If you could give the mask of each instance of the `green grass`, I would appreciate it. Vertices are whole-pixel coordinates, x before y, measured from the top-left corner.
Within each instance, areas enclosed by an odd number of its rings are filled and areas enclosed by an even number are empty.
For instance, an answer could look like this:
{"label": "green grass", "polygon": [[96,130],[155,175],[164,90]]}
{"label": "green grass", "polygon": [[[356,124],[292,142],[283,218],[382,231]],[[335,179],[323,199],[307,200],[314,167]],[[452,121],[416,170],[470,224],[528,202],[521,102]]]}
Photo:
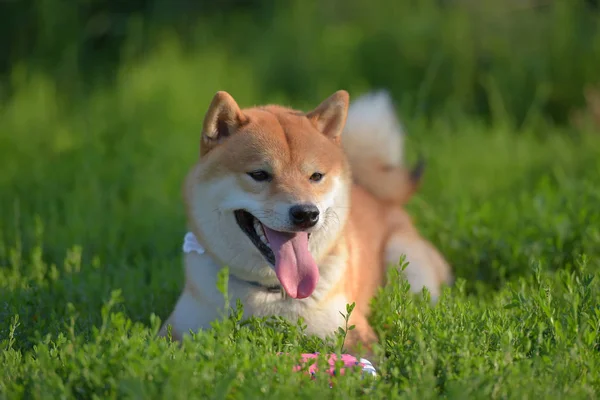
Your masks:
{"label": "green grass", "polygon": [[[409,130],[408,156],[412,159],[421,151],[429,162],[423,190],[408,206],[423,233],[442,250],[454,267],[458,281],[433,308],[420,296],[409,296],[406,285],[396,275],[375,300],[372,320],[382,339],[377,361],[380,377],[373,381],[350,375],[336,380],[332,390],[324,376],[314,381],[290,370],[295,360],[275,355],[282,350],[293,355],[308,351],[339,350],[339,343],[324,343],[303,334],[301,324],[272,321],[241,322],[236,315],[216,322],[213,330],[200,333],[180,347],[154,338],[160,322],[171,310],[183,284],[180,247],[185,227],[180,191],[183,176],[197,156],[201,119],[213,93],[222,88],[230,91],[243,105],[271,101],[289,102],[285,96],[259,90],[244,65],[230,61],[223,50],[185,55],[171,42],[139,63],[124,64],[112,84],[78,99],[63,95],[53,78],[14,70],[15,93],[0,108],[0,349],[0,398],[59,398],[346,398],[362,394],[375,398],[429,398],[441,395],[451,398],[593,398],[600,389],[600,138],[594,133],[537,124],[516,129],[500,123],[490,127],[473,120],[406,120]],[[316,95],[294,106],[307,107],[319,100]]]}
{"label": "green grass", "polygon": [[[30,4],[17,1],[0,3],[0,48],[8,50],[0,53],[0,99],[11,93],[10,80],[13,65],[21,65],[51,73],[60,85],[61,93],[80,93],[100,82],[112,81],[115,77],[113,67],[152,54],[165,35],[176,37],[187,54],[201,50],[202,61],[210,65],[236,65],[245,72],[241,76],[262,92],[254,101],[280,93],[297,103],[316,100],[340,87],[355,91],[373,87],[387,87],[399,100],[399,107],[408,114],[454,118],[461,114],[476,115],[493,121],[510,120],[517,124],[530,123],[540,114],[551,120],[567,124],[574,109],[585,106],[584,89],[600,84],[600,11],[595,0],[512,0],[500,1],[430,0],[328,0],[326,4],[319,0],[227,0],[216,2],[177,0],[148,0],[123,3],[117,0],[97,0],[77,3],[67,9],[57,0],[40,0]],[[188,84],[195,86],[208,73],[191,75]],[[215,51],[228,57],[215,57]],[[197,71],[205,72],[202,63]]]}

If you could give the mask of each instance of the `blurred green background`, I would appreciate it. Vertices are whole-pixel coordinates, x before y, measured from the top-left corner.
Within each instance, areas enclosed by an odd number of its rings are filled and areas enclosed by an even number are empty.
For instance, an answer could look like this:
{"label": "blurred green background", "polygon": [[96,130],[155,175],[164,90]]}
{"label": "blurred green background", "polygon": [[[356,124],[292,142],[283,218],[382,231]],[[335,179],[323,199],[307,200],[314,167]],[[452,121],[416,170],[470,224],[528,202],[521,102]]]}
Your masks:
{"label": "blurred green background", "polygon": [[372,0],[213,1],[1,0],[0,11],[0,259],[3,297],[10,303],[3,316],[35,314],[22,307],[28,305],[50,316],[69,301],[79,304],[95,322],[101,302],[113,288],[124,288],[126,306],[133,318],[145,320],[152,311],[165,318],[182,285],[180,246],[185,227],[180,191],[183,176],[197,157],[200,128],[206,107],[217,90],[227,90],[244,106],[275,101],[307,110],[341,87],[355,96],[381,87],[391,91],[408,131],[408,159],[422,152],[430,163],[422,193],[409,205],[425,235],[439,246],[471,289],[480,281],[493,286],[524,272],[531,257],[544,258],[552,269],[572,265],[582,252],[598,254],[596,231],[587,221],[600,220],[597,200],[598,132],[600,121],[600,13],[596,1]]}
{"label": "blurred green background", "polygon": [[[597,1],[512,0],[502,1],[479,0],[363,1],[355,0],[299,1],[249,0],[196,1],[185,0],[121,1],[93,0],[70,2],[51,0],[22,1],[3,0],[0,30],[0,67],[4,77],[5,99],[34,73],[43,73],[54,80],[62,96],[86,96],[91,88],[119,80],[149,59],[158,58],[167,65],[179,64],[184,59],[197,75],[187,77],[191,86],[201,81],[208,91],[226,85],[248,94],[252,101],[264,101],[277,95],[295,102],[312,101],[341,86],[354,91],[377,86],[388,87],[401,102],[403,110],[411,116],[443,116],[472,115],[488,118],[508,118],[519,125],[539,113],[559,123],[568,122],[570,111],[584,104],[584,88],[598,83],[600,52]],[[182,71],[165,71],[173,79],[183,79]],[[247,82],[242,90],[232,74]],[[218,70],[231,81],[215,77]]]}

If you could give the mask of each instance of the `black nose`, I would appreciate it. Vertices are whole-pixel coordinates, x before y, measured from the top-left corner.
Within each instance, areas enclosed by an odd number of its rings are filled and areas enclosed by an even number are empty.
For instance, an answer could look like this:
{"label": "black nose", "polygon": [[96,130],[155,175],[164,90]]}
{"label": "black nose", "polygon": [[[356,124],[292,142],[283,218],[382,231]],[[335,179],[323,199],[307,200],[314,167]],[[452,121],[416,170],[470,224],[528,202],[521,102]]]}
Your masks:
{"label": "black nose", "polygon": [[291,222],[296,226],[300,228],[306,228],[313,227],[318,222],[319,218],[319,209],[315,205],[309,204],[304,204],[300,205],[296,205],[291,207],[289,211]]}

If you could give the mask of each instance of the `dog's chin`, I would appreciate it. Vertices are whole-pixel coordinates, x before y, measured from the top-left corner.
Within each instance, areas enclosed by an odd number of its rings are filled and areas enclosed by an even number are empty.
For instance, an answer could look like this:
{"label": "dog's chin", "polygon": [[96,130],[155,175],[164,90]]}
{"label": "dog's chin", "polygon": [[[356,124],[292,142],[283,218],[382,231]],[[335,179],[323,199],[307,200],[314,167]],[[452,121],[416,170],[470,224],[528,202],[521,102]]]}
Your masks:
{"label": "dog's chin", "polygon": [[[238,225],[269,264],[273,267],[275,266],[275,256],[269,244],[262,222],[253,215],[245,210],[236,210],[234,213],[236,221]],[[308,233],[309,239],[311,234]]]}

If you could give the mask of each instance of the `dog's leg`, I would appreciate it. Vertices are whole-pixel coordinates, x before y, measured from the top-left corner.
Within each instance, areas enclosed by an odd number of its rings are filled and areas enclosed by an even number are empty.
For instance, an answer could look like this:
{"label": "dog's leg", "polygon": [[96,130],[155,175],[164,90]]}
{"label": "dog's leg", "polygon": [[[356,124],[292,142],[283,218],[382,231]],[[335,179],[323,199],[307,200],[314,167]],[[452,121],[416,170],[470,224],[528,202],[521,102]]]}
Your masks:
{"label": "dog's leg", "polygon": [[171,326],[172,339],[175,341],[181,341],[185,335],[191,331],[195,332],[201,329],[209,328],[211,321],[218,318],[217,308],[207,307],[207,302],[201,302],[196,291],[194,291],[194,286],[188,281],[171,314],[166,320],[158,334],[159,338],[167,336],[168,330],[168,326]]}
{"label": "dog's leg", "polygon": [[173,327],[172,322],[172,317],[169,317],[163,324],[157,335],[158,338],[167,337],[168,335],[168,331],[169,325],[171,328],[171,332],[172,340],[175,342],[180,342],[182,339],[182,335]]}
{"label": "dog's leg", "polygon": [[355,326],[355,328],[347,333],[345,346],[349,351],[354,353],[359,350],[362,350],[363,356],[369,359],[373,357],[372,347],[371,346],[378,341],[378,337],[365,316],[355,310],[350,317],[349,324]]}
{"label": "dog's leg", "polygon": [[183,339],[183,335],[188,332],[184,329],[198,329],[201,323],[197,321],[195,317],[198,313],[199,306],[189,290],[186,287],[177,302],[173,311],[164,323],[157,335],[159,337],[167,337],[168,333],[168,327],[171,326],[171,333],[173,341],[180,341]]}
{"label": "dog's leg", "polygon": [[441,293],[441,284],[451,284],[452,280],[450,267],[434,246],[416,233],[399,230],[391,234],[385,247],[384,258],[387,266],[392,265],[397,266],[401,256],[406,255],[405,260],[408,264],[404,271],[404,275],[410,284],[412,292],[417,293],[421,291],[423,287],[427,288],[431,295],[431,299],[435,304]]}

